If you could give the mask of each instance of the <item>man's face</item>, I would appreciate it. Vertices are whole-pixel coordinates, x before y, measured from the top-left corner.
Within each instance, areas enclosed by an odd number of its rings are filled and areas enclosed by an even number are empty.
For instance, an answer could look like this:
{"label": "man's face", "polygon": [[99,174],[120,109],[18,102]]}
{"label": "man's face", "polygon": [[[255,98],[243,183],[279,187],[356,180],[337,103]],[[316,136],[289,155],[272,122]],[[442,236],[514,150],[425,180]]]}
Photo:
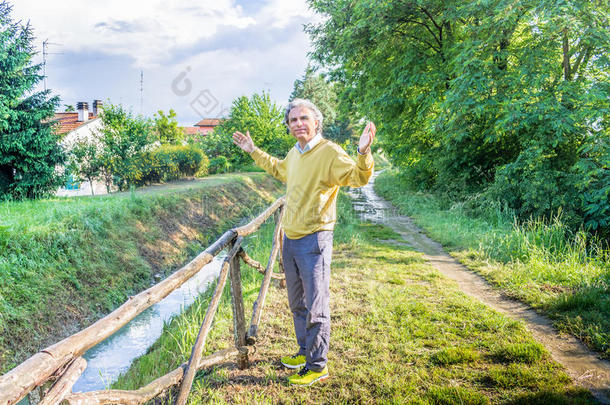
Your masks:
{"label": "man's face", "polygon": [[313,112],[309,108],[303,107],[295,107],[289,111],[288,123],[290,132],[299,142],[303,146],[309,142],[317,133],[318,122],[314,118]]}

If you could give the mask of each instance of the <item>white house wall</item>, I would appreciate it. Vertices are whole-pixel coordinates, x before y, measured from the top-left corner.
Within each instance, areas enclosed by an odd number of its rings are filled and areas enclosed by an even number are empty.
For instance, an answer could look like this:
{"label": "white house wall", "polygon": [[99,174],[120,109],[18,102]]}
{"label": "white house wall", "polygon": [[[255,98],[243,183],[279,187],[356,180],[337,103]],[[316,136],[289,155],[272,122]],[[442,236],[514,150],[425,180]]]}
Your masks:
{"label": "white house wall", "polygon": [[[96,134],[102,129],[102,122],[101,118],[95,118],[66,134],[60,144],[69,151],[76,141],[83,140],[96,141],[97,137]],[[107,190],[104,183],[94,180],[92,185],[87,181],[82,182],[78,190],[69,190],[64,187],[59,188],[55,195],[59,196],[80,196],[91,195],[91,191],[92,187],[95,195],[107,194]]]}

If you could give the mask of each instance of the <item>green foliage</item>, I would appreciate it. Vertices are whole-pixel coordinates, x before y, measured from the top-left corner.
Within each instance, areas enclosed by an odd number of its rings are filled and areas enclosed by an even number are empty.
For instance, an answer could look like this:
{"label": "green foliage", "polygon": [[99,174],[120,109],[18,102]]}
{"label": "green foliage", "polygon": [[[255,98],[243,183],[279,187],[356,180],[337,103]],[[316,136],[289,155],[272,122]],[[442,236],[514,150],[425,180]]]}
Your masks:
{"label": "green foliage", "polygon": [[422,190],[432,188],[462,197],[480,193],[492,201],[500,199],[522,218],[553,215],[561,206],[565,220],[575,227],[584,221],[589,228],[607,232],[610,209],[608,174],[608,141],[610,137],[610,59],[606,53],[610,43],[610,25],[607,2],[574,1],[566,2],[496,0],[456,1],[380,2],[341,0],[331,2],[310,0],[312,8],[324,15],[322,22],[307,28],[315,44],[314,59],[323,66],[333,66],[330,77],[341,85],[340,108],[349,108],[379,123],[380,142],[393,164],[406,172],[412,188]]}
{"label": "green foliage", "polygon": [[207,174],[208,166],[208,160],[201,150],[195,146],[191,145],[162,145],[162,146],[150,152],[142,154],[140,169],[142,172],[141,180],[138,185],[149,183],[175,180],[187,176],[193,176],[197,174],[203,175]]}
{"label": "green foliage", "polygon": [[201,149],[212,159],[223,156],[227,159],[233,171],[252,162],[251,158],[246,154],[240,151],[232,142],[232,135],[236,130],[245,133],[248,129],[255,144],[272,155],[283,158],[295,142],[294,138],[287,133],[287,129],[283,123],[283,110],[271,100],[269,94],[264,93],[260,94],[256,93],[249,98],[242,96],[233,101],[229,118],[214,129],[212,133],[203,138],[200,144]]}
{"label": "green foliage", "polygon": [[[77,174],[79,181],[88,181],[92,184],[93,180],[98,178],[101,173],[102,167],[102,162],[100,158],[100,149],[98,145],[94,140],[88,139],[78,139],[70,147],[68,154],[68,170],[72,175]],[[94,191],[92,186],[91,191],[93,196]]]}
{"label": "green foliage", "polygon": [[209,168],[210,174],[225,173],[231,171],[231,165],[228,160],[225,156],[220,155],[210,160]]}
{"label": "green foliage", "polygon": [[600,132],[595,132],[590,135],[595,139],[581,148],[582,159],[578,162],[577,167],[579,180],[577,187],[582,199],[585,217],[585,225],[591,229],[603,231],[606,238],[610,238],[610,198],[610,137],[604,135]]}
{"label": "green foliage", "polygon": [[126,190],[131,185],[135,185],[143,180],[143,173],[141,169],[146,163],[142,153],[151,145],[154,139],[150,120],[140,116],[135,116],[121,105],[113,105],[107,102],[101,114],[102,124],[98,137],[102,148],[100,159],[103,164],[107,187],[114,183],[120,190]]}
{"label": "green foliage", "polygon": [[168,114],[165,114],[161,109],[153,116],[153,132],[161,144],[179,144],[184,140],[185,136],[184,132],[178,125],[176,118],[176,112],[172,109],[170,109]]}
{"label": "green foliage", "polygon": [[10,16],[11,8],[8,2],[1,0],[0,5],[0,198],[36,198],[52,194],[63,181],[63,175],[56,171],[56,167],[65,164],[65,155],[59,144],[59,138],[52,130],[52,123],[50,119],[59,103],[59,97],[50,97],[50,91],[33,92],[36,85],[41,79],[41,65],[32,65],[32,58],[35,52],[33,46],[34,37],[30,26],[13,22]]}

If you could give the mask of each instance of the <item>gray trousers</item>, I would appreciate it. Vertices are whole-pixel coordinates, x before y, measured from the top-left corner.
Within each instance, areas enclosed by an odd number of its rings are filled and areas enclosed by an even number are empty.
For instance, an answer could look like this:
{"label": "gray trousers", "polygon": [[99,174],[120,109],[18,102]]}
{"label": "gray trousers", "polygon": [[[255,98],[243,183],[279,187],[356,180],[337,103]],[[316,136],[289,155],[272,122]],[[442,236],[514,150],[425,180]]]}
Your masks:
{"label": "gray trousers", "polygon": [[306,367],[314,371],[320,371],[326,366],[330,335],[330,294],[329,287],[333,237],[333,231],[320,231],[298,239],[290,239],[284,236],[283,251],[283,261],[285,272],[288,298],[293,317],[295,332],[299,349],[299,354],[306,356]]}

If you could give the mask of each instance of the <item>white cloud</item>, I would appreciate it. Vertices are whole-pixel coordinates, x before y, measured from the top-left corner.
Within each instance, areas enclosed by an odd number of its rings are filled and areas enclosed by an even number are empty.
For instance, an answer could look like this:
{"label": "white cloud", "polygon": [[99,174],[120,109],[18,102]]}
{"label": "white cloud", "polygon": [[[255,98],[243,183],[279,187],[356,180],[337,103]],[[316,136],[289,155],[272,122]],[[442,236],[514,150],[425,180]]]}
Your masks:
{"label": "white cloud", "polygon": [[[144,69],[144,114],[151,115],[159,109],[175,108],[180,123],[189,124],[200,118],[191,106],[192,99],[201,91],[208,89],[223,107],[229,107],[235,97],[270,89],[272,98],[284,104],[291,91],[294,80],[302,75],[306,65],[310,42],[301,27],[316,18],[303,0],[165,0],[134,1],[120,0],[78,2],[74,0],[14,0],[12,18],[31,22],[39,52],[43,40],[48,38],[51,42],[61,44],[49,47],[49,51],[63,53],[49,56],[47,72],[51,90],[62,97],[62,104],[99,98],[132,107],[135,112],[140,112],[139,70]],[[171,88],[173,79],[188,66],[191,70],[188,75],[193,88],[189,95],[179,96]],[[205,115],[218,115],[223,109],[219,107]]]}
{"label": "white cloud", "polygon": [[113,0],[94,2],[86,2],[71,0],[57,1],[21,0],[13,5],[13,16],[25,21],[30,20],[38,38],[50,38],[52,42],[59,43],[62,51],[78,52],[96,50],[103,53],[114,55],[128,55],[132,57],[135,65],[144,68],[156,65],[169,55],[174,47],[187,46],[215,34],[219,26],[228,26],[239,29],[255,23],[255,19],[243,15],[240,8],[229,0],[209,0],[196,3],[186,0],[163,1],[159,0],[138,1]]}

